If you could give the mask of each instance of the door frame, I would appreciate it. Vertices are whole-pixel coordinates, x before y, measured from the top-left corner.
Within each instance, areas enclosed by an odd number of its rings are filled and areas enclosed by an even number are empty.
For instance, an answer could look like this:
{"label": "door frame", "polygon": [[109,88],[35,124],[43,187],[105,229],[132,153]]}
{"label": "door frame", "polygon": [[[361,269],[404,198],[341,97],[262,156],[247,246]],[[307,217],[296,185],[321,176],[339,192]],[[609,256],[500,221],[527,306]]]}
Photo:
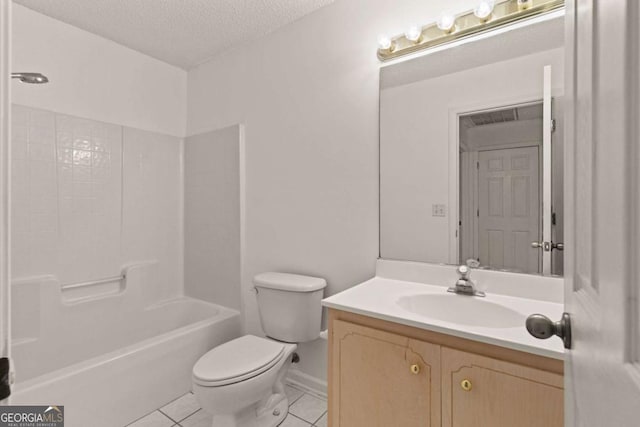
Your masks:
{"label": "door frame", "polygon": [[0,287],[0,357],[10,357],[11,353],[10,336],[11,327],[10,296],[11,261],[10,256],[11,241],[10,228],[10,200],[11,166],[10,160],[11,110],[11,37],[12,0],[7,1],[0,1],[0,237]]}

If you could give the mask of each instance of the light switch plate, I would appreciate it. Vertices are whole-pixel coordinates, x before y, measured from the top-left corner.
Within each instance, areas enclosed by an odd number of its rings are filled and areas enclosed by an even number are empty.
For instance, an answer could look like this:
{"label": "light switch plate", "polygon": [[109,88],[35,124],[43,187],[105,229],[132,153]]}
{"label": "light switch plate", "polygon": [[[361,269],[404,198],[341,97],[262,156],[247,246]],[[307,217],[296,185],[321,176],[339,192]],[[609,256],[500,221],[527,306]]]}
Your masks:
{"label": "light switch plate", "polygon": [[435,217],[445,217],[446,215],[446,205],[442,204],[433,204],[432,207],[432,216]]}

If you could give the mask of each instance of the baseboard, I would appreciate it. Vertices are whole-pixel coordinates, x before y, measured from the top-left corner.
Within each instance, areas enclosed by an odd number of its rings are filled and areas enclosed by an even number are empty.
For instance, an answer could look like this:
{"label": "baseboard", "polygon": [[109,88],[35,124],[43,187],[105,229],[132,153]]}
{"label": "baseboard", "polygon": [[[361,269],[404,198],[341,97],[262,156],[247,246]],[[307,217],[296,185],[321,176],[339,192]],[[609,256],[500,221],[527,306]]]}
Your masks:
{"label": "baseboard", "polygon": [[297,369],[289,369],[286,380],[289,383],[311,394],[316,395],[325,399],[327,398],[327,382],[307,374]]}

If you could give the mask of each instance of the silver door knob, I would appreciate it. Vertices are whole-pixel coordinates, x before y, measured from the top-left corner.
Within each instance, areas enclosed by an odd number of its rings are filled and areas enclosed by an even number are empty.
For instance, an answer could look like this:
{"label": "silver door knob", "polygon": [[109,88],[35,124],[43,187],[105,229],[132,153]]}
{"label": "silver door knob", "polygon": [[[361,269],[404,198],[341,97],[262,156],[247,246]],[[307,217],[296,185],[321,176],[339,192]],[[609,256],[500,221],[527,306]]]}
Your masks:
{"label": "silver door knob", "polygon": [[562,243],[552,243],[552,249],[559,250],[559,251],[563,251],[564,249],[564,244]]}
{"label": "silver door knob", "polygon": [[544,242],[533,242],[531,243],[531,247],[535,249],[542,249],[547,252],[551,250],[551,246],[552,246],[550,242],[546,242],[542,241]]}
{"label": "silver door knob", "polygon": [[549,318],[541,314],[534,314],[529,316],[526,320],[526,327],[528,332],[533,336],[539,339],[547,339],[554,335],[562,338],[565,349],[570,349],[572,342],[570,317],[568,313],[563,313],[561,320],[556,322],[551,321]]}

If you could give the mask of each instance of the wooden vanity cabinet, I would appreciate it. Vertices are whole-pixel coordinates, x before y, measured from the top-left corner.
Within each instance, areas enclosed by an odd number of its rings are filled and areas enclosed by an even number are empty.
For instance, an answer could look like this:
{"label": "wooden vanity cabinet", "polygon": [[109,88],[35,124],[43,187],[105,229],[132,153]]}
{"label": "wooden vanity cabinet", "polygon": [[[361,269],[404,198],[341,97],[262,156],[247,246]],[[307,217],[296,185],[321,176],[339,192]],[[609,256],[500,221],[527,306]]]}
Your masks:
{"label": "wooden vanity cabinet", "polygon": [[337,310],[329,310],[329,427],[434,427],[438,426],[453,427],[558,427],[563,425],[563,365],[561,361],[415,328]]}

